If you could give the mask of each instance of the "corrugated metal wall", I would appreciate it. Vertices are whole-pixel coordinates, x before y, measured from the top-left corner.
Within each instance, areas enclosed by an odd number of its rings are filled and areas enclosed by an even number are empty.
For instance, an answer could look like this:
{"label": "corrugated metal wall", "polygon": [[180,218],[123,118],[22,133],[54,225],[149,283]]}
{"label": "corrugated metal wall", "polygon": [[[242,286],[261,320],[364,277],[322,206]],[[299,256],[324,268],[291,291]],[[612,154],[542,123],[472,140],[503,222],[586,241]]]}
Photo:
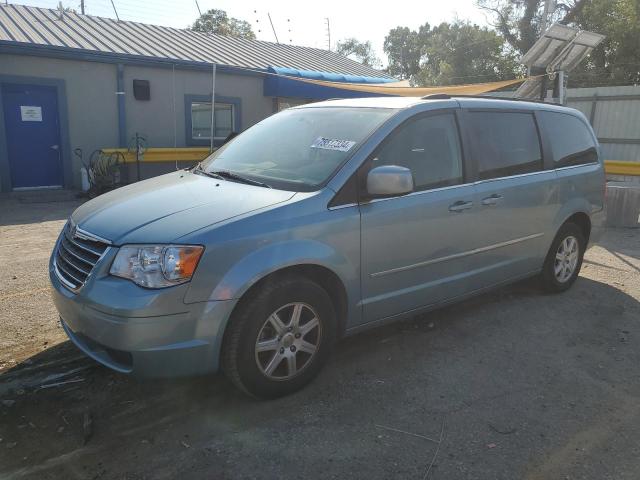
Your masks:
{"label": "corrugated metal wall", "polygon": [[604,157],[609,160],[640,161],[640,86],[618,86],[616,87],[601,87],[568,89],[566,104],[583,112],[590,120],[601,144]]}

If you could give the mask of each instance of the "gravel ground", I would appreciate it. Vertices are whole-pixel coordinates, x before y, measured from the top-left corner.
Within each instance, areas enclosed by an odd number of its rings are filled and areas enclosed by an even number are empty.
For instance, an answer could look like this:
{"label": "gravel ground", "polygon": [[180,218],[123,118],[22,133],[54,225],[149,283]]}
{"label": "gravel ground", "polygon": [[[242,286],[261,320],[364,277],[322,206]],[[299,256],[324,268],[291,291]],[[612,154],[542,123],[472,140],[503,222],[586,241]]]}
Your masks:
{"label": "gravel ground", "polygon": [[[342,341],[321,376],[304,391],[276,401],[260,402],[243,397],[221,376],[171,381],[138,381],[111,372],[84,358],[65,340],[47,292],[47,260],[56,235],[76,203],[25,204],[10,199],[0,201],[0,478],[155,479],[315,478],[550,479],[640,479],[640,230],[612,230],[587,254],[580,278],[568,293],[544,296],[530,280],[409,321],[385,327]],[[45,388],[64,380],[71,383]]]}

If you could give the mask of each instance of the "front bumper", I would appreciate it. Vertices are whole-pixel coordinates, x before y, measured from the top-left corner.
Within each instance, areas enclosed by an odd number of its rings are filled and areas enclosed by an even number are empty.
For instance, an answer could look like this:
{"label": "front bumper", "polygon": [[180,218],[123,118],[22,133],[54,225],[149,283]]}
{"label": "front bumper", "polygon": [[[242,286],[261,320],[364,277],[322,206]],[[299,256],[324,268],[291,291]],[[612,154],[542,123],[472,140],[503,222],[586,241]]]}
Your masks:
{"label": "front bumper", "polygon": [[157,290],[144,289],[130,282],[98,273],[89,280],[79,293],[72,292],[61,283],[52,267],[50,267],[53,300],[60,316],[63,328],[73,343],[86,354],[100,363],[114,370],[143,377],[169,377],[210,373],[219,369],[219,355],[224,329],[236,301],[215,301],[187,304],[183,302],[186,285]]}

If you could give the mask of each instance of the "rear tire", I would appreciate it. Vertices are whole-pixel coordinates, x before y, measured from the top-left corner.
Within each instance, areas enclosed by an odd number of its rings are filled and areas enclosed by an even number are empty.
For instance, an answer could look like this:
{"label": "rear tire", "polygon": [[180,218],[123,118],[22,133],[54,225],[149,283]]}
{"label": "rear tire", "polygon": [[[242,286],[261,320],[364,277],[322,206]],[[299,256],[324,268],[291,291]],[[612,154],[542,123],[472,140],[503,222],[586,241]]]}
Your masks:
{"label": "rear tire", "polygon": [[570,288],[578,277],[586,248],[586,241],[582,229],[577,225],[573,223],[565,223],[558,232],[552,243],[544,263],[543,270],[540,277],[542,288],[546,291],[552,293],[564,292]]}
{"label": "rear tire", "polygon": [[266,282],[242,300],[232,317],[223,342],[222,359],[222,369],[231,381],[241,390],[257,398],[275,398],[295,392],[310,382],[321,370],[336,339],[337,327],[335,310],[330,297],[320,285],[305,277],[293,275]]}

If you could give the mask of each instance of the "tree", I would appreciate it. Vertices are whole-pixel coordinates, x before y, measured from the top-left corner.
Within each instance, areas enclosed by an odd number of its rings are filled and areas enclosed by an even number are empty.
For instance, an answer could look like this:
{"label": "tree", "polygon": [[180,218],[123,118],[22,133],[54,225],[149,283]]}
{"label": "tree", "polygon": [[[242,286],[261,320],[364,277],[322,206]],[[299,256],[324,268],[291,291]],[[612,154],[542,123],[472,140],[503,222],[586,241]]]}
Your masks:
{"label": "tree", "polygon": [[[580,86],[604,84],[627,84],[640,82],[640,0],[567,0],[558,4],[548,20],[548,25],[557,22],[606,35],[606,39],[570,74],[569,78],[572,86]],[[493,18],[495,27],[513,49],[520,54],[526,53],[540,35],[544,8],[544,0],[477,0],[479,7],[488,11]]]}
{"label": "tree", "polygon": [[389,57],[388,73],[405,78],[409,78],[414,85],[440,85],[485,82],[513,78],[520,70],[513,54],[506,49],[504,39],[492,30],[461,21],[453,23],[443,23],[432,28],[428,23],[423,25],[415,32],[401,26],[391,30],[385,40],[384,49]]}
{"label": "tree", "polygon": [[605,39],[580,65],[580,66],[568,76],[572,86],[582,86],[640,84],[640,2],[636,0],[593,0],[576,15],[573,24],[582,29],[596,32],[606,35]]}
{"label": "tree", "polygon": [[[388,58],[388,73],[400,79],[409,79],[418,73],[421,53],[421,46],[418,39],[418,33],[409,29],[408,27],[399,27],[390,30],[384,41],[383,49]],[[425,27],[429,28],[428,23]]]}
{"label": "tree", "polygon": [[250,23],[232,17],[228,17],[227,13],[223,10],[211,9],[202,14],[195,22],[190,30],[206,33],[212,33],[221,35],[230,36],[254,40],[256,37],[251,27]]}
{"label": "tree", "polygon": [[347,57],[352,57],[359,62],[367,66],[374,67],[382,66],[380,60],[376,55],[370,41],[361,42],[354,38],[348,38],[337,43],[337,53],[338,53]]}
{"label": "tree", "polygon": [[474,25],[466,22],[457,21],[451,24],[443,23],[431,29],[423,28],[419,35],[423,38],[424,45],[420,62],[420,70],[416,77],[416,82],[423,85],[440,85],[470,83],[487,82],[514,78],[518,71],[518,65],[514,56],[505,49],[504,40],[492,30]]}
{"label": "tree", "polygon": [[[544,13],[545,0],[477,0],[477,6],[490,13],[494,20],[494,26],[514,50],[521,54],[526,53],[540,36]],[[568,0],[558,4],[548,19],[547,26],[554,22],[559,22],[563,24],[568,24],[574,21],[590,0]]]}

